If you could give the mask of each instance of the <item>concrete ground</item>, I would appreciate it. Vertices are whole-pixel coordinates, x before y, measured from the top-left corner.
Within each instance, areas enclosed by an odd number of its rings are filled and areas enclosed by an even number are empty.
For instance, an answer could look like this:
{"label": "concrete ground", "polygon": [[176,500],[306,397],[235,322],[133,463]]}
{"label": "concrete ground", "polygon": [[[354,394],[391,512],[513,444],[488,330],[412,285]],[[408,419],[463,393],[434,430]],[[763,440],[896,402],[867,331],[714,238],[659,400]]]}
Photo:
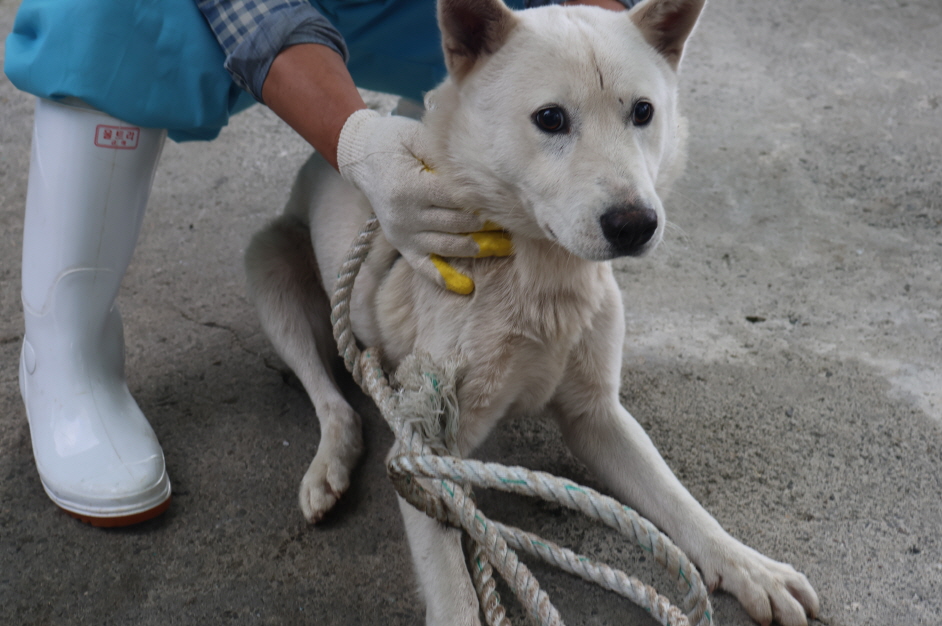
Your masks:
{"label": "concrete ground", "polygon": [[[673,227],[653,258],[617,262],[630,328],[624,368],[624,403],[638,416],[681,479],[726,528],[752,546],[805,572],[821,596],[821,623],[833,626],[938,624],[942,619],[942,70],[942,5],[936,0],[715,0],[708,7],[684,62],[682,92],[691,127],[690,166],[668,208]],[[27,422],[17,388],[17,361],[22,335],[18,277],[33,101],[1,78],[0,91],[0,613],[5,624],[338,624],[416,624],[422,621],[395,501],[381,463],[391,437],[362,395],[355,404],[365,414],[368,452],[352,488],[324,525],[308,527],[295,502],[297,485],[318,443],[317,420],[303,392],[265,341],[245,293],[241,256],[250,235],[279,210],[308,148],[261,106],[239,116],[215,143],[166,146],[140,242],[119,299],[125,321],[129,385],[162,441],[173,484],[174,502],[163,518],[135,527],[104,532],[75,522],[47,501],[32,462]],[[605,556],[671,592],[635,547],[553,507],[481,495],[486,509],[592,555]],[[504,424],[483,455],[595,483],[562,447],[554,427],[536,418]],[[537,569],[570,624],[653,624],[641,611],[562,575]],[[751,623],[730,596],[714,596],[718,624]],[[0,0],[0,36],[10,31],[17,2]]]}

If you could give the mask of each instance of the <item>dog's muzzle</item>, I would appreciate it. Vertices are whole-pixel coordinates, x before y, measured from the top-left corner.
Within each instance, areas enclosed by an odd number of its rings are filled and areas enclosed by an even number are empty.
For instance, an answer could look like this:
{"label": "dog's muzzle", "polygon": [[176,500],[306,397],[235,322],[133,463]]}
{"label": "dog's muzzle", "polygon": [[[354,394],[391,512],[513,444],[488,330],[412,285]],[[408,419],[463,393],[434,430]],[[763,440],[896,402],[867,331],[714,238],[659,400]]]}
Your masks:
{"label": "dog's muzzle", "polygon": [[643,205],[627,205],[610,208],[601,216],[600,223],[603,234],[611,246],[615,256],[637,255],[642,253],[645,245],[655,234],[658,224],[658,219],[655,210]]}

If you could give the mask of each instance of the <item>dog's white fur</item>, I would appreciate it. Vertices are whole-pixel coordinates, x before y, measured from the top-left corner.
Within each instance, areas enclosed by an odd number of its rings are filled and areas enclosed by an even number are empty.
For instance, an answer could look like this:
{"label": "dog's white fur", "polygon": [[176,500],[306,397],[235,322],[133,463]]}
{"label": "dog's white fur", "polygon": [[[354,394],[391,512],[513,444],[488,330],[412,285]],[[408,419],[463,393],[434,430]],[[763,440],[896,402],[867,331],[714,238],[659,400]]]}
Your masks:
{"label": "dog's white fur", "polygon": [[[663,193],[681,167],[685,130],[676,108],[676,72],[684,44],[702,8],[703,0],[648,0],[624,15],[586,7],[551,7],[512,13],[498,0],[440,0],[439,15],[450,78],[428,96],[430,110],[423,121],[437,138],[434,172],[463,194],[462,203],[511,232],[516,252],[512,257],[454,261],[457,268],[473,277],[477,288],[470,297],[447,292],[417,276],[380,237],[355,286],[352,311],[354,331],[363,345],[380,346],[390,368],[415,350],[441,361],[458,357],[466,364],[460,386],[459,449],[469,455],[504,415],[546,412],[554,416],[570,449],[622,500],[638,509],[667,533],[699,567],[708,585],[732,592],[757,621],[802,624],[818,610],[818,599],[804,575],[745,546],[726,533],[680,484],[635,419],[620,404],[618,395],[625,324],[621,298],[608,260],[627,251],[614,246],[599,225],[604,213],[617,206],[630,213],[647,207],[656,213],[657,228],[647,241],[630,247],[629,254],[643,254],[658,244],[664,228]],[[301,487],[301,507],[309,521],[319,521],[348,486],[350,473],[362,450],[360,420],[338,390],[328,364],[335,355],[327,304],[341,260],[370,210],[367,201],[316,155],[301,169],[284,215],[254,238],[246,257],[250,288],[266,332],[312,398],[321,426],[321,442]],[[457,531],[446,529],[401,501],[411,549],[426,603],[428,625],[479,624],[477,601],[466,570]],[[569,132],[549,133],[537,128],[533,113],[552,104],[568,114]],[[654,118],[642,127],[631,122],[633,106],[642,99],[654,105]]]}

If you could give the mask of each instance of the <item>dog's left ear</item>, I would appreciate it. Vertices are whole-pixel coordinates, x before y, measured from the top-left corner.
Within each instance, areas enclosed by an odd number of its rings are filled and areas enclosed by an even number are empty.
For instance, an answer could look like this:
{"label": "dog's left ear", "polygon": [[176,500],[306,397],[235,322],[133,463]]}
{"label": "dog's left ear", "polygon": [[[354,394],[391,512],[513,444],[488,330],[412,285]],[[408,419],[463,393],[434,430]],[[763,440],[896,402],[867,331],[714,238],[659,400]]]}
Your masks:
{"label": "dog's left ear", "polygon": [[493,53],[500,48],[516,25],[517,19],[501,0],[438,0],[438,19],[441,32],[446,65],[452,77],[459,82],[471,71],[476,63],[483,57]]}
{"label": "dog's left ear", "polygon": [[685,42],[692,31],[707,0],[648,0],[636,6],[628,15],[642,33],[648,43],[664,56],[673,69],[677,69],[681,59]]}

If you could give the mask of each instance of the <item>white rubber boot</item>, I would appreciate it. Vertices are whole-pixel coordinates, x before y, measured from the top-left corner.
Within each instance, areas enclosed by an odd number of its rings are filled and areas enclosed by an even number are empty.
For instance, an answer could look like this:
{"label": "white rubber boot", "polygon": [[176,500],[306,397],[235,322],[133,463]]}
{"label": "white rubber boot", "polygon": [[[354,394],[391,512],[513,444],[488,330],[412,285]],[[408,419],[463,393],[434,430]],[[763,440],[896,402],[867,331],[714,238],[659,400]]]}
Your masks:
{"label": "white rubber boot", "polygon": [[121,320],[114,301],[136,243],[166,131],[134,127],[92,109],[37,100],[24,229],[22,291],[26,331],[20,362],[20,386],[28,416],[35,460],[44,488],[54,503],[74,516],[98,526],[120,526],[140,522],[162,513],[168,507],[171,491],[162,451],[154,432],[129,392],[124,374],[124,346]]}

